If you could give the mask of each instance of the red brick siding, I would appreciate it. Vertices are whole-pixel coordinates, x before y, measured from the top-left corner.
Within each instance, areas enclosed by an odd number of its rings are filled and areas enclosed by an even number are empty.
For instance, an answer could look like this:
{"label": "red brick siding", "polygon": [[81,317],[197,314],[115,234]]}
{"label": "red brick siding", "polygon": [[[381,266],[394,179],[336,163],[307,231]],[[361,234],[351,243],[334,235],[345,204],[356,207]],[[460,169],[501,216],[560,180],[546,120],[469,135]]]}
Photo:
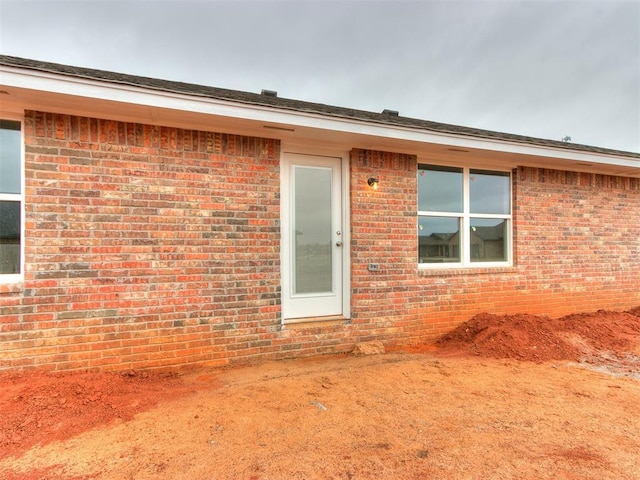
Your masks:
{"label": "red brick siding", "polygon": [[55,369],[100,369],[168,366],[194,363],[221,364],[258,355],[280,357],[347,349],[336,329],[326,329],[326,342],[317,341],[314,329],[280,333],[280,256],[279,141],[35,112],[28,112],[25,119],[26,183],[26,268],[24,285],[2,285],[0,292],[0,368],[24,368],[37,365]]}
{"label": "red brick siding", "polygon": [[[417,204],[416,156],[383,152],[351,150],[351,188],[352,322],[357,326],[370,329],[371,338],[403,341],[416,330],[423,330],[425,326],[415,310],[424,300],[415,294],[420,291],[417,264],[416,208]],[[372,176],[379,178],[379,187],[375,190],[368,186],[367,179]],[[379,264],[379,270],[374,272],[367,270],[370,263]]]}
{"label": "red brick siding", "polygon": [[515,206],[516,252],[519,277],[517,288],[518,307],[529,304],[534,311],[556,315],[595,309],[622,309],[640,305],[640,185],[640,179],[530,168],[519,168],[515,179],[517,194]]}
{"label": "red brick siding", "polygon": [[[513,268],[454,271],[419,271],[417,267],[416,206],[416,156],[358,150],[351,151],[351,193],[352,315],[350,324],[280,330],[280,144],[273,140],[42,113],[28,112],[25,119],[26,159],[26,268],[24,284],[0,286],[0,368],[115,369],[225,363],[347,351],[358,341],[381,339],[391,344],[431,340],[479,312],[528,312],[554,315],[603,308],[620,309],[640,305],[640,228],[640,180],[522,168],[514,175],[514,228],[516,261]],[[380,178],[380,189],[372,191],[365,180],[372,174]],[[369,262],[381,265],[378,273],[367,270]]]}
{"label": "red brick siding", "polygon": [[[498,314],[527,312],[554,316],[599,309],[618,310],[640,306],[640,179],[519,167],[513,175],[515,263],[513,268],[448,270],[417,270],[416,210],[417,158],[405,155],[355,150],[351,153],[353,263],[352,267],[353,323],[369,326],[373,334],[384,335],[390,343],[432,340],[475,314],[485,311]],[[367,186],[366,179],[372,175],[380,177],[380,188],[374,192]],[[380,263],[379,272],[369,272],[366,267],[369,262]]]}

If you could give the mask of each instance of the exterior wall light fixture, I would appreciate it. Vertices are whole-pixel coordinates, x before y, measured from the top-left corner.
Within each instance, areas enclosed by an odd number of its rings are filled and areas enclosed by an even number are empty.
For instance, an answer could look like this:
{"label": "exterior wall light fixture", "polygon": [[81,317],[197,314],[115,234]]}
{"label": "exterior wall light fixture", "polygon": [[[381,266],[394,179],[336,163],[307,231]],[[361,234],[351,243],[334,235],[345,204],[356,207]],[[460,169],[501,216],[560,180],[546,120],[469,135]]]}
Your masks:
{"label": "exterior wall light fixture", "polygon": [[379,180],[377,177],[369,177],[367,181],[368,185],[374,189],[375,190],[378,188]]}

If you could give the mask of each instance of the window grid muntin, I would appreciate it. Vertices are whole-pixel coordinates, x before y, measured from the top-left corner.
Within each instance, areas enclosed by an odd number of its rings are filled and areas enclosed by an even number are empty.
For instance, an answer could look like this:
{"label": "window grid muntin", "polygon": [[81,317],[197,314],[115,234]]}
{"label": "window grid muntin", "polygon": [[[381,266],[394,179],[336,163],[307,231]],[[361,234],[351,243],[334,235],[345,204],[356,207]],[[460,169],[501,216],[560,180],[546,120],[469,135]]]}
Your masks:
{"label": "window grid muntin", "polygon": [[[513,203],[512,176],[510,171],[502,170],[488,170],[465,167],[450,167],[420,163],[417,170],[426,169],[461,168],[463,172],[463,213],[459,213],[418,210],[417,223],[421,216],[436,216],[460,218],[460,262],[434,263],[421,263],[418,257],[419,268],[437,269],[452,268],[474,268],[503,267],[512,265],[513,253],[513,242],[512,215]],[[479,172],[485,174],[494,173],[499,175],[503,174],[509,178],[509,214],[470,213],[470,171]],[[504,219],[507,223],[506,228],[506,236],[504,240],[507,244],[505,248],[506,261],[471,261],[471,243],[468,241],[472,218]]]}

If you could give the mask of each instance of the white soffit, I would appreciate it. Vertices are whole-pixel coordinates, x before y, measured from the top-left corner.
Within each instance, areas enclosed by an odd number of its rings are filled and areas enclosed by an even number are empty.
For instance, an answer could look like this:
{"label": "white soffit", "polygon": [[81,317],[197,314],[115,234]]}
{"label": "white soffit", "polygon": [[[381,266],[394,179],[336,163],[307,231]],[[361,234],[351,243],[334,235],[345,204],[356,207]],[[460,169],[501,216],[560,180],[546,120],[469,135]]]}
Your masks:
{"label": "white soffit", "polygon": [[[461,134],[434,132],[409,127],[381,124],[352,119],[327,116],[320,114],[217,99],[208,97],[176,93],[110,82],[102,82],[94,80],[4,66],[0,66],[0,87],[26,89],[42,93],[75,97],[79,103],[90,105],[91,100],[96,100],[148,107],[146,119],[154,121],[152,109],[166,109],[238,120],[253,124],[281,126],[337,132],[351,136],[377,138],[384,144],[396,141],[417,144],[445,145],[458,148],[500,152],[514,155],[607,165],[629,169],[629,173],[640,175],[640,161],[628,157],[594,152],[587,152],[521,143],[512,141],[472,137]],[[274,137],[265,130],[262,136]],[[0,98],[1,103],[12,100]],[[73,106],[69,106],[68,111],[74,110]]]}

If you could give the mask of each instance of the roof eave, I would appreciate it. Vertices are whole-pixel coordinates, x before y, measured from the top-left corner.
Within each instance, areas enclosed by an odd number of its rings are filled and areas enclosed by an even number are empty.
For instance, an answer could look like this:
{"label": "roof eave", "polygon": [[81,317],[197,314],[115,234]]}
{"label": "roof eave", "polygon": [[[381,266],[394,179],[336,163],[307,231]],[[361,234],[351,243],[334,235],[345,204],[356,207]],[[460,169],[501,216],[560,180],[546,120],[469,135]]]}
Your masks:
{"label": "roof eave", "polygon": [[264,124],[286,125],[296,128],[317,129],[405,142],[435,144],[461,148],[476,149],[537,157],[543,157],[628,168],[640,172],[640,155],[603,149],[593,151],[582,148],[573,149],[568,145],[562,147],[543,145],[512,139],[489,138],[471,129],[463,133],[399,125],[395,122],[372,119],[365,120],[337,113],[321,113],[311,110],[257,102],[222,99],[202,94],[191,94],[163,89],[136,85],[129,82],[119,82],[99,80],[83,76],[66,75],[58,73],[5,65],[0,65],[0,85],[4,88],[13,87],[81,98],[86,102],[101,100],[148,107],[175,110],[237,119]]}

